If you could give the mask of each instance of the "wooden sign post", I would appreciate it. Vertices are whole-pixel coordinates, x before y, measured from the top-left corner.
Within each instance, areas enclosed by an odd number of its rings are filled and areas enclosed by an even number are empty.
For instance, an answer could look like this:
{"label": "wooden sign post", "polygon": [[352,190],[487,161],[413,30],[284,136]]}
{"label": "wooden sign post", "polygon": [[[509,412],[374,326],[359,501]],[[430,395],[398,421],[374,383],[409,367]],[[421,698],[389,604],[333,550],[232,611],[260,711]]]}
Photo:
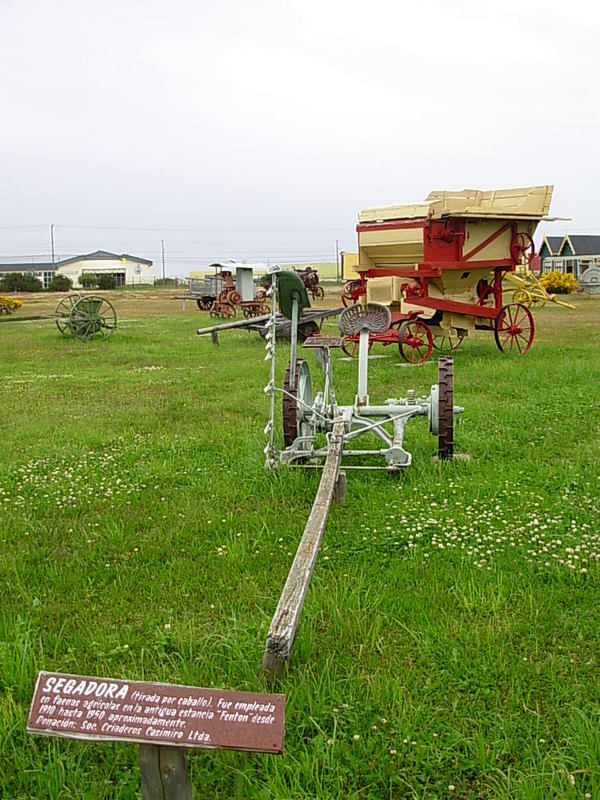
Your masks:
{"label": "wooden sign post", "polygon": [[29,733],[98,741],[122,741],[140,744],[139,759],[143,800],[192,800],[185,750],[191,748],[223,748],[280,754],[283,748],[285,705],[285,695],[228,691],[150,682],[129,681],[49,672],[39,672],[27,726]]}

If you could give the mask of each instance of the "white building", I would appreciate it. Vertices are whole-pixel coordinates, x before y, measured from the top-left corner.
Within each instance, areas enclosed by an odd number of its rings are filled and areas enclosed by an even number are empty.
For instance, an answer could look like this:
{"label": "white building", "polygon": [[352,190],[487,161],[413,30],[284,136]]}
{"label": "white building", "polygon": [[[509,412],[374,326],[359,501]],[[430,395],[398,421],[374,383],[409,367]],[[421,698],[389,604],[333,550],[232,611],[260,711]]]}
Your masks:
{"label": "white building", "polygon": [[40,279],[45,290],[55,275],[64,275],[72,280],[74,288],[80,288],[79,277],[84,273],[93,273],[97,275],[113,275],[117,286],[127,285],[150,284],[155,284],[155,272],[153,262],[134,255],[124,254],[119,255],[105,251],[99,250],[95,252],[57,261],[53,264],[49,262],[27,263],[0,263],[0,278],[11,273],[29,274]]}
{"label": "white building", "polygon": [[98,275],[110,275],[115,278],[117,286],[155,283],[155,272],[153,262],[134,255],[124,254],[120,255],[101,250],[92,253],[77,256],[59,261],[55,272],[71,279],[75,288],[79,286],[79,278],[84,273],[92,273]]}

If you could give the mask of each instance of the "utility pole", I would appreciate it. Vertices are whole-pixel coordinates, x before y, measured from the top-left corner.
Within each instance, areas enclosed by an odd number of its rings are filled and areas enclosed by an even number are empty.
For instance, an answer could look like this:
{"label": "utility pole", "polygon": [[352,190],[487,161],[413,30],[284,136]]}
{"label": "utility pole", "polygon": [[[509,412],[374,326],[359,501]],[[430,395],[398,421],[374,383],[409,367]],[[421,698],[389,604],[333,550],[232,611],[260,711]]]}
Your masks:
{"label": "utility pole", "polygon": [[165,240],[161,239],[162,261],[162,270],[163,288],[166,288],[165,267],[165,248],[164,241]]}
{"label": "utility pole", "polygon": [[335,239],[336,253],[336,281],[338,282],[340,281],[339,270],[339,240]]}
{"label": "utility pole", "polygon": [[54,229],[55,225],[51,224],[50,228],[51,238],[52,263],[53,270],[55,267],[55,250]]}

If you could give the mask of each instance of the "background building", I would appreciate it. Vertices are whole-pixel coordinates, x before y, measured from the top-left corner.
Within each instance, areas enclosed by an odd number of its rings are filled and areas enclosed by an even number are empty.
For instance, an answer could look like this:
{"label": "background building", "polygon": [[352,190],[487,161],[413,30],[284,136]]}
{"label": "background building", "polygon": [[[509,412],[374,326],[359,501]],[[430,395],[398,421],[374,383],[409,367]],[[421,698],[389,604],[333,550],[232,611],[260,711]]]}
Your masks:
{"label": "background building", "polygon": [[573,235],[567,234],[563,237],[545,237],[540,248],[541,272],[556,271],[573,274],[578,280],[582,278],[589,267],[600,267],[600,235]]}
{"label": "background building", "polygon": [[97,275],[109,275],[114,276],[117,286],[155,283],[155,273],[153,261],[136,256],[127,254],[115,254],[107,251],[99,250],[95,252],[57,261],[53,264],[49,262],[37,263],[14,263],[0,264],[0,278],[5,274],[18,272],[35,276],[42,281],[44,288],[47,288],[52,278],[56,275],[64,275],[72,280],[74,288],[80,288],[79,277],[84,273],[93,273]]}

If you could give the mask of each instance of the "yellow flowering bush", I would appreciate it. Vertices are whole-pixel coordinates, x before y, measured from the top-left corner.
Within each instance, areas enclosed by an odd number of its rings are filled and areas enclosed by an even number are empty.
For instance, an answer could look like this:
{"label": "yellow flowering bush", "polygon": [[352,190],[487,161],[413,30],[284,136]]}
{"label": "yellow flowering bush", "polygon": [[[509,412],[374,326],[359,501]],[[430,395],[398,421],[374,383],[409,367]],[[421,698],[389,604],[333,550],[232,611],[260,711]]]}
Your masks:
{"label": "yellow flowering bush", "polygon": [[567,294],[575,290],[578,286],[578,280],[571,274],[558,271],[551,271],[542,275],[539,280],[548,293],[563,294]]}
{"label": "yellow flowering bush", "polygon": [[22,307],[22,300],[14,298],[4,295],[0,295],[0,314],[4,309],[8,314]]}

